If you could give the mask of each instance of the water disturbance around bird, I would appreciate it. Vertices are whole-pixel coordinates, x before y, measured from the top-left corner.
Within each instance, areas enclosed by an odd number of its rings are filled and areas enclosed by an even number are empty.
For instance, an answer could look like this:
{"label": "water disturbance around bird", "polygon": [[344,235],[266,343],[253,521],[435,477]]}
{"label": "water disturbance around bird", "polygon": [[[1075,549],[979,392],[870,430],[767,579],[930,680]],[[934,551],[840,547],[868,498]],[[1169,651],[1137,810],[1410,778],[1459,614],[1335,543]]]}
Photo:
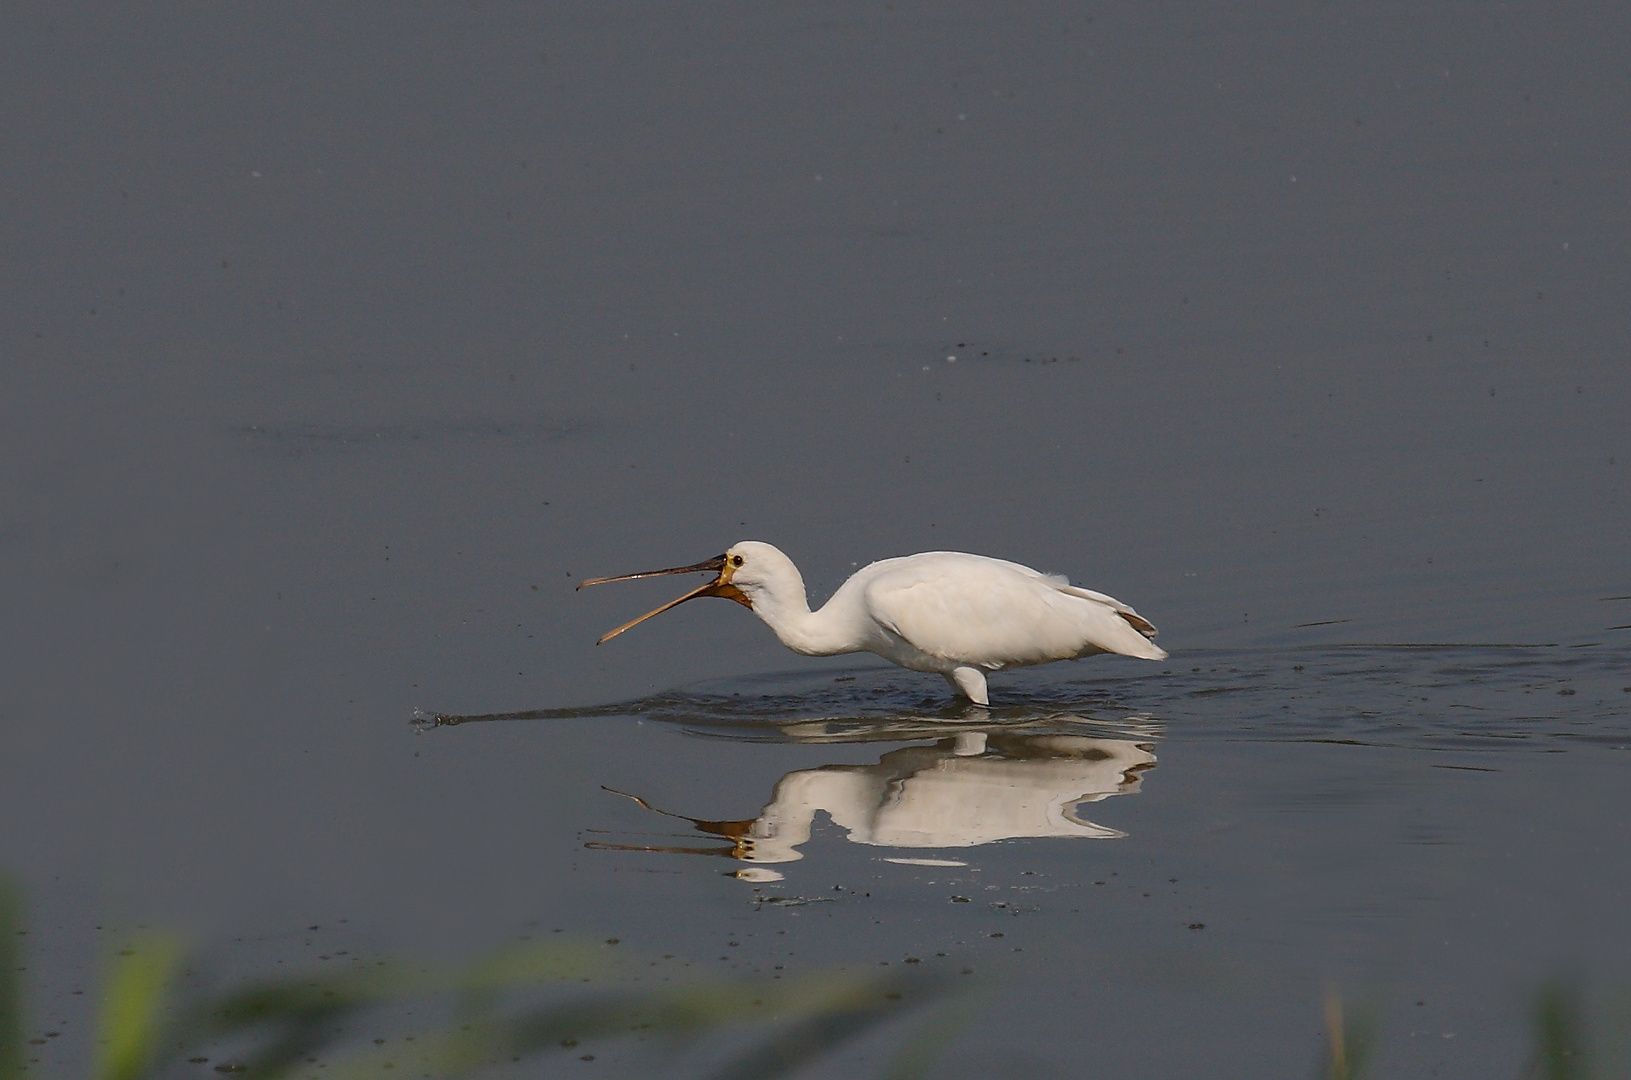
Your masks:
{"label": "water disturbance around bird", "polygon": [[989,709],[956,700],[932,677],[873,666],[835,671],[790,671],[706,681],[619,703],[474,715],[418,710],[411,719],[422,729],[482,723],[633,717],[679,726],[697,734],[748,741],[870,741],[983,726],[996,729],[1087,728],[1158,739],[1169,725],[1183,725],[1185,737],[1327,741],[1434,747],[1449,739],[1514,739],[1532,747],[1553,739],[1625,743],[1627,710],[1631,708],[1631,658],[1623,649],[1514,644],[1352,645],[1270,650],[1195,650],[1176,655],[1157,671],[1053,668],[1006,674]]}
{"label": "water disturbance around bird", "polygon": [[[776,673],[699,683],[632,701],[572,709],[542,709],[479,716],[415,713],[415,723],[424,731],[480,724],[635,718],[675,728],[690,737],[737,744],[872,745],[876,761],[796,770],[778,780],[755,816],[711,821],[610,788],[657,815],[690,822],[697,836],[724,837],[724,846],[694,847],[680,841],[593,840],[585,846],[600,851],[718,854],[756,865],[800,860],[818,810],[846,829],[849,840],[884,849],[957,848],[1018,839],[1125,838],[1123,830],[1086,820],[1079,807],[1114,795],[1140,793],[1151,776],[1159,799],[1161,742],[1170,736],[1194,744],[1248,741],[1404,750],[1435,768],[1498,772],[1511,766],[1513,755],[1563,752],[1571,748],[1627,749],[1626,711],[1631,705],[1631,660],[1621,651],[1589,647],[1469,644],[1319,647],[1278,650],[1203,650],[1177,656],[1156,674],[1094,674],[1081,668],[1054,668],[1011,676],[992,709],[950,700],[936,680],[888,668]],[[780,879],[761,872],[745,875],[757,883]]]}

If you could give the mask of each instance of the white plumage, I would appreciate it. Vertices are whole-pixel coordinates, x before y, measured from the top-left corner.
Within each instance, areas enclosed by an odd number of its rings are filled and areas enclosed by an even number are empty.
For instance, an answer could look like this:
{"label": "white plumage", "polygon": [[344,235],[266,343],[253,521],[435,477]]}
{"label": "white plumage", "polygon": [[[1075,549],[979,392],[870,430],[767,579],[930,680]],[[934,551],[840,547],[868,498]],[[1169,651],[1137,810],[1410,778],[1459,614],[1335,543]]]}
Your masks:
{"label": "white plumage", "polygon": [[874,562],[858,571],[816,612],[809,609],[804,582],[794,563],[772,544],[743,540],[715,559],[690,566],[584,581],[580,586],[684,572],[718,571],[715,580],[604,635],[602,642],[669,608],[699,596],[723,596],[749,606],[791,650],[807,655],[830,655],[868,651],[914,671],[938,672],[975,704],[988,705],[986,672],[1110,652],[1156,661],[1168,655],[1152,642],[1157,629],[1129,606],[1109,596],[1070,585],[1064,577],[1042,573],[1015,563],[959,552],[932,552]]}

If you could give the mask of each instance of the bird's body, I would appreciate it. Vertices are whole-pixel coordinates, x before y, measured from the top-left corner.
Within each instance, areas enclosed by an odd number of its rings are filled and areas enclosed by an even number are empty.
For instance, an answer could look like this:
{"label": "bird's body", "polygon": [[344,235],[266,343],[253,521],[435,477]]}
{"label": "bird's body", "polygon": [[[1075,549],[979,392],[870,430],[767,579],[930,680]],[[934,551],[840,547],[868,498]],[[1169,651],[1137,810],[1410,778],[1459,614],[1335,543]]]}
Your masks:
{"label": "bird's body", "polygon": [[718,579],[604,636],[602,641],[680,602],[702,595],[726,596],[750,607],[789,649],[808,656],[871,652],[908,669],[939,673],[975,704],[987,705],[986,672],[1110,652],[1158,661],[1168,655],[1152,642],[1156,629],[1125,603],[1015,563],[960,552],[931,552],[874,562],[853,574],[819,610],[810,611],[802,576],[789,558],[770,544],[744,540],[717,559],[690,567],[589,581],[584,584],[695,570],[719,570]]}

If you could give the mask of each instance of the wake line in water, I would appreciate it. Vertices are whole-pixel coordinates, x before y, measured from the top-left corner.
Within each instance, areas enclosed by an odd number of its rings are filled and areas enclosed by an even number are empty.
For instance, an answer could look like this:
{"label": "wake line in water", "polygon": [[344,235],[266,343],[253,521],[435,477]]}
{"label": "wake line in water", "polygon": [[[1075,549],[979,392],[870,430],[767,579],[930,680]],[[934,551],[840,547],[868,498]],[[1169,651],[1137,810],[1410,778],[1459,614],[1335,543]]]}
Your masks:
{"label": "wake line in water", "polygon": [[1044,668],[1006,673],[1000,707],[983,709],[953,701],[929,678],[889,667],[787,672],[708,681],[626,701],[577,707],[530,709],[479,715],[415,712],[414,723],[422,730],[467,724],[628,717],[675,725],[699,736],[749,741],[862,741],[936,738],[957,730],[1095,731],[1111,737],[1156,739],[1177,726],[1193,738],[1237,738],[1426,746],[1471,740],[1483,745],[1527,743],[1531,749],[1590,743],[1615,747],[1631,743],[1631,650],[1508,643],[1386,643],[1229,650],[1197,650],[1176,655],[1158,672]]}
{"label": "wake line in water", "polygon": [[704,734],[707,729],[731,729],[735,738],[746,737],[746,729],[759,729],[778,739],[774,732],[790,724],[822,723],[863,733],[900,733],[909,729],[936,733],[951,729],[970,730],[983,726],[1030,728],[1065,716],[1064,725],[1113,724],[1117,734],[1156,737],[1151,718],[1128,713],[1116,700],[1138,680],[1053,681],[1010,687],[1009,703],[984,708],[950,698],[941,686],[919,674],[887,668],[786,672],[707,681],[627,701],[578,707],[534,709],[474,715],[416,710],[412,722],[422,730],[470,724],[631,717],[680,725]]}

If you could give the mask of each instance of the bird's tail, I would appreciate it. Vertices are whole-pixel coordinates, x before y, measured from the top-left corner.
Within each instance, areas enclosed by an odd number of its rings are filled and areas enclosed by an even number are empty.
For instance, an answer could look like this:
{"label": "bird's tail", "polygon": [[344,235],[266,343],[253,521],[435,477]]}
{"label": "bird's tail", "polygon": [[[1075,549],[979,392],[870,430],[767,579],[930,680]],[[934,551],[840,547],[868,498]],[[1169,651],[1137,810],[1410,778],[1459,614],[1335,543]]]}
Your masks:
{"label": "bird's tail", "polygon": [[1127,643],[1131,648],[1117,648],[1117,652],[1126,655],[1153,660],[1165,660],[1169,654],[1158,646],[1152,640],[1158,632],[1152,623],[1130,610],[1115,612],[1140,636],[1134,640],[1129,634]]}
{"label": "bird's tail", "polygon": [[1159,632],[1152,623],[1140,615],[1130,606],[1108,595],[1068,584],[1056,586],[1063,592],[1102,604],[1110,608],[1135,634],[1118,634],[1113,651],[1119,654],[1153,660],[1162,660],[1168,658],[1168,653],[1152,642]]}

